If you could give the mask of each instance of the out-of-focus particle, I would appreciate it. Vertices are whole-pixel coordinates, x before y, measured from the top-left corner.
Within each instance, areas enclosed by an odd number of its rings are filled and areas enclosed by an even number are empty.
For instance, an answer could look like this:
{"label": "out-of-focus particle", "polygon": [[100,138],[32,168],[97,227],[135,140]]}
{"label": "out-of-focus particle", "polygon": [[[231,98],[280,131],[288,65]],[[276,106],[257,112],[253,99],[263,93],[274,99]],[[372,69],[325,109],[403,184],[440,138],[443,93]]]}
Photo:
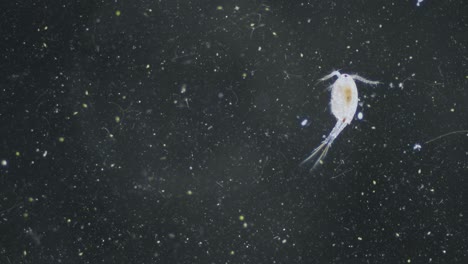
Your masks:
{"label": "out-of-focus particle", "polygon": [[362,120],[363,118],[363,113],[361,112],[359,112],[357,116],[359,120]]}
{"label": "out-of-focus particle", "polygon": [[65,139],[64,137],[59,137],[58,141],[62,143],[66,140]]}
{"label": "out-of-focus particle", "polygon": [[420,144],[416,143],[413,147],[413,150],[417,150],[417,151],[421,150],[422,146]]}
{"label": "out-of-focus particle", "polygon": [[8,164],[7,160],[3,159],[2,161],[1,159],[1,165],[5,167],[5,166],[9,165]]}
{"label": "out-of-focus particle", "polygon": [[118,123],[121,121],[120,117],[119,116],[115,116],[115,122]]}
{"label": "out-of-focus particle", "polygon": [[115,14],[118,18],[121,14],[121,11],[120,10],[116,10],[115,13]]}
{"label": "out-of-focus particle", "polygon": [[245,219],[246,218],[242,215],[240,215],[239,218],[240,221],[244,221]]}
{"label": "out-of-focus particle", "polygon": [[223,10],[223,6],[217,6],[216,10],[217,9],[219,11]]}
{"label": "out-of-focus particle", "polygon": [[187,193],[187,195],[191,196],[193,193],[191,190],[188,190]]}
{"label": "out-of-focus particle", "polygon": [[84,108],[88,108],[88,105],[85,103],[83,103],[82,106]]}
{"label": "out-of-focus particle", "polygon": [[234,255],[235,253],[232,249],[230,252],[230,255]]}

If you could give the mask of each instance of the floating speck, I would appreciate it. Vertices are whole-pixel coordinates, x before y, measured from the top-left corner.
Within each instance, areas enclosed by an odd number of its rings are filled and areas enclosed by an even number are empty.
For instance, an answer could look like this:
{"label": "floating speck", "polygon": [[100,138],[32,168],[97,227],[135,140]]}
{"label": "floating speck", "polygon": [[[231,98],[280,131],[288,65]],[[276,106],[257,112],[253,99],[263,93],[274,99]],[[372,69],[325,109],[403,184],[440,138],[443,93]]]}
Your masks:
{"label": "floating speck", "polygon": [[116,10],[115,13],[116,16],[120,16],[121,15],[121,11],[120,10]]}
{"label": "floating speck", "polygon": [[88,108],[88,105],[85,103],[83,103],[82,106],[84,108]]}
{"label": "floating speck", "polygon": [[217,9],[219,11],[223,10],[223,6],[217,6],[216,10]]}
{"label": "floating speck", "polygon": [[230,255],[234,255],[235,253],[232,249],[230,252]]}
{"label": "floating speck", "polygon": [[187,91],[187,85],[185,84],[184,83],[181,87],[180,93],[183,94]]}
{"label": "floating speck", "polygon": [[359,112],[357,116],[359,120],[362,120],[363,118],[363,113],[361,112]]}
{"label": "floating speck", "polygon": [[5,166],[9,165],[8,164],[7,160],[3,159],[2,161],[1,159],[1,165],[5,167]]}
{"label": "floating speck", "polygon": [[115,122],[118,123],[121,121],[120,117],[119,116],[115,116]]}
{"label": "floating speck", "polygon": [[187,196],[188,194],[189,196],[193,194],[194,193],[190,190],[188,190],[187,192]]}
{"label": "floating speck", "polygon": [[20,152],[16,151],[15,154],[18,158],[20,156]]}
{"label": "floating speck", "polygon": [[360,237],[356,238],[360,241],[362,241],[362,237]]}
{"label": "floating speck", "polygon": [[63,143],[65,140],[65,138],[63,137],[59,137],[58,140],[59,142]]}
{"label": "floating speck", "polygon": [[308,119],[304,119],[301,123],[301,126],[306,126],[308,123]]}
{"label": "floating speck", "polygon": [[417,151],[421,150],[422,146],[420,144],[416,143],[413,147],[413,150],[417,150]]}
{"label": "floating speck", "polygon": [[284,244],[288,241],[285,239],[284,239],[282,240],[282,244]]}
{"label": "floating speck", "polygon": [[240,221],[244,221],[245,219],[246,218],[242,215],[240,215],[239,218]]}

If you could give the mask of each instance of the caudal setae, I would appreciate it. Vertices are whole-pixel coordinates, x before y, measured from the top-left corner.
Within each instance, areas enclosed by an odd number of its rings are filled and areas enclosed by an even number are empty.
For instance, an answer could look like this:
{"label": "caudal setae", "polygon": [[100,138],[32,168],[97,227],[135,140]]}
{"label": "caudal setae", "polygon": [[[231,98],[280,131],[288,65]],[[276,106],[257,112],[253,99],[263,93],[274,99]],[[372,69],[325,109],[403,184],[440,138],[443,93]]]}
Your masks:
{"label": "caudal setae", "polygon": [[332,114],[336,117],[337,121],[332,131],[320,145],[316,148],[313,151],[300,165],[303,165],[313,160],[313,159],[317,154],[321,153],[319,157],[315,162],[311,169],[312,171],[319,163],[321,164],[333,142],[344,128],[351,123],[356,111],[358,103],[358,93],[355,80],[372,85],[380,84],[376,81],[371,81],[357,75],[341,74],[337,71],[333,71],[332,73],[320,79],[321,82],[335,76],[337,77],[336,81],[330,86],[331,92],[331,96],[330,105]]}

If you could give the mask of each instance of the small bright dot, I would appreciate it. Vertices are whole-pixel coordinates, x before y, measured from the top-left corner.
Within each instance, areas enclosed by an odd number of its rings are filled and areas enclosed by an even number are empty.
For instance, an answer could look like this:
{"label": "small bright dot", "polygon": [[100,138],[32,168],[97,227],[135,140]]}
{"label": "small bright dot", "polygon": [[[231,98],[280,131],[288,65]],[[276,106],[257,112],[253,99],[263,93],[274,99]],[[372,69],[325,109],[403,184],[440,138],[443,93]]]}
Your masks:
{"label": "small bright dot", "polygon": [[7,166],[8,164],[7,160],[4,160],[4,158],[1,162],[2,167],[3,166]]}
{"label": "small bright dot", "polygon": [[118,123],[119,123],[121,119],[120,118],[119,116],[115,116],[115,122]]}
{"label": "small bright dot", "polygon": [[230,255],[234,255],[235,253],[232,249],[230,252]]}
{"label": "small bright dot", "polygon": [[246,218],[242,215],[240,215],[239,218],[240,221],[244,221],[245,219]]}
{"label": "small bright dot", "polygon": [[358,117],[359,120],[362,120],[363,118],[363,113],[361,112],[359,112],[357,117]]}
{"label": "small bright dot", "polygon": [[85,103],[83,103],[82,106],[84,108],[88,108],[88,105]]}
{"label": "small bright dot", "polygon": [[288,241],[285,239],[284,239],[282,240],[282,244],[284,244]]}
{"label": "small bright dot", "polygon": [[187,193],[187,195],[192,195],[194,193],[190,190],[188,190]]}
{"label": "small bright dot", "polygon": [[218,11],[223,10],[223,6],[217,6],[217,9]]}
{"label": "small bright dot", "polygon": [[306,126],[308,122],[308,121],[309,120],[305,119],[301,122],[301,126]]}
{"label": "small bright dot", "polygon": [[116,16],[120,16],[121,15],[121,11],[119,10],[118,9],[115,13]]}
{"label": "small bright dot", "polygon": [[59,139],[59,142],[63,143],[65,140],[65,138],[63,137],[59,137],[58,141]]}
{"label": "small bright dot", "polygon": [[356,238],[360,241],[362,241],[362,237],[360,237]]}
{"label": "small bright dot", "polygon": [[417,143],[413,146],[413,150],[418,150],[418,151],[423,147],[419,144]]}

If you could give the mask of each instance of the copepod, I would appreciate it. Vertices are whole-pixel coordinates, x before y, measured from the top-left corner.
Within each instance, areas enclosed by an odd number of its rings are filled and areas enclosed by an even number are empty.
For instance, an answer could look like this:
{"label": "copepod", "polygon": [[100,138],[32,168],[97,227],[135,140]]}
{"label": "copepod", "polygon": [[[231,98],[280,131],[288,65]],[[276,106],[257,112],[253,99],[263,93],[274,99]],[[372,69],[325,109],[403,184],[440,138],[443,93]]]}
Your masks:
{"label": "copepod", "polygon": [[301,162],[301,165],[306,164],[313,160],[316,155],[320,154],[318,158],[310,170],[312,171],[318,164],[322,164],[325,157],[331,145],[345,127],[351,123],[356,111],[358,103],[358,92],[355,80],[372,85],[380,84],[378,81],[371,81],[357,75],[342,74],[338,71],[333,71],[332,73],[323,77],[318,81],[324,81],[335,76],[337,77],[336,81],[328,88],[331,89],[331,97],[330,104],[332,113],[337,119],[335,126],[330,133],[320,145],[314,149],[310,155],[305,160]]}

